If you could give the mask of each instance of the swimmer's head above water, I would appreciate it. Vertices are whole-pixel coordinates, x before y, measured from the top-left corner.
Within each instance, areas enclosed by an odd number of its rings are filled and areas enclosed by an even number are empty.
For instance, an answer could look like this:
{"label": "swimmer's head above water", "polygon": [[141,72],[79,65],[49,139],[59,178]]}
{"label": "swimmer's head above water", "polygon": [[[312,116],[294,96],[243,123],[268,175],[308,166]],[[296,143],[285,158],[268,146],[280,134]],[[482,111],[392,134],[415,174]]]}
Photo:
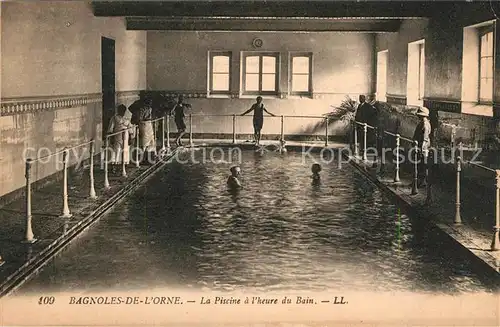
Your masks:
{"label": "swimmer's head above water", "polygon": [[230,169],[232,176],[236,177],[240,175],[241,171],[240,167],[238,166],[234,166],[230,168]]}
{"label": "swimmer's head above water", "polygon": [[316,163],[312,165],[311,168],[312,173],[316,175],[320,173],[322,169],[321,166],[317,163]]}

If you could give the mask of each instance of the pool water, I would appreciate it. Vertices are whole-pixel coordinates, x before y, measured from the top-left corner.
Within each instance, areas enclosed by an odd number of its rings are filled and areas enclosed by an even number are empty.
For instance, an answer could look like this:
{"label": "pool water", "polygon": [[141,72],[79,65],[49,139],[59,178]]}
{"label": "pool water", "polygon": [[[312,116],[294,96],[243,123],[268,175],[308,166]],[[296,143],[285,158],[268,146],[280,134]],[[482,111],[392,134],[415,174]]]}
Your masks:
{"label": "pool water", "polygon": [[[329,163],[321,162],[319,154],[241,152],[242,188],[239,192],[230,192],[225,188],[230,169],[238,155],[209,155],[208,149],[182,153],[58,256],[33,279],[25,284],[18,293],[53,291],[123,290],[170,287],[223,291],[323,291],[328,289],[358,291],[405,291],[450,293],[492,291],[472,270],[466,258],[461,258],[450,244],[440,242],[439,237],[419,227],[352,166],[344,164],[340,169],[336,160]],[[320,183],[314,183],[311,177],[311,166],[317,160],[323,167]]]}

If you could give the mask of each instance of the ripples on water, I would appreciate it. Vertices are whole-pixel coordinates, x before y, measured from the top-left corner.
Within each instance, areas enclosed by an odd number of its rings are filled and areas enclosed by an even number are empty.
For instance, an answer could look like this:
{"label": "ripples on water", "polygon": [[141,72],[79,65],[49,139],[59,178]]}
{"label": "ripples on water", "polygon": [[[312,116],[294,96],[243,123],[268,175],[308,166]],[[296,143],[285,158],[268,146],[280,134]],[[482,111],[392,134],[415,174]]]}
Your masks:
{"label": "ripples on water", "polygon": [[351,167],[346,164],[339,170],[335,161],[328,168],[324,163],[320,184],[312,184],[310,168],[312,160],[299,154],[290,153],[283,155],[268,153],[263,156],[250,152],[243,152],[241,180],[244,188],[234,194],[225,188],[231,163],[171,163],[129,199],[60,256],[51,267],[34,280],[28,288],[36,289],[47,283],[64,288],[116,287],[154,285],[160,286],[177,285],[218,290],[236,290],[251,289],[256,291],[293,290],[323,291],[327,289],[358,291],[403,291],[436,292],[481,291],[488,290],[469,269],[467,262],[447,255],[452,251],[436,241],[436,237],[414,229],[408,217],[392,204],[371,184]]}

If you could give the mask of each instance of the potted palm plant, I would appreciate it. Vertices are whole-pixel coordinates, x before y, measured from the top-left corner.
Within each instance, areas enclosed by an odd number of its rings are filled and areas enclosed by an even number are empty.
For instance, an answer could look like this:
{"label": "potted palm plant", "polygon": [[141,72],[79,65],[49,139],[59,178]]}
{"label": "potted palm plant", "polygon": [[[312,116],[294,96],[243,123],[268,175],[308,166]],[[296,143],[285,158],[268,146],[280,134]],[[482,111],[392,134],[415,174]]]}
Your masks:
{"label": "potted palm plant", "polygon": [[340,106],[331,106],[334,110],[326,115],[333,120],[338,120],[343,122],[348,123],[354,120],[357,106],[357,102],[353,99],[347,95],[343,101],[342,99]]}

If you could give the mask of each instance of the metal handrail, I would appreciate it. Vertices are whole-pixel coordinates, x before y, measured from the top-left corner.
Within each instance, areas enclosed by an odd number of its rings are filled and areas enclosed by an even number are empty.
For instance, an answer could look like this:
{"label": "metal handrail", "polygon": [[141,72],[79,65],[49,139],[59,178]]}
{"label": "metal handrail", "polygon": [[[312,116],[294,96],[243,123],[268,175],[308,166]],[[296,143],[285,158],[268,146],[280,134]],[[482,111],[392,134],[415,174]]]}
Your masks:
{"label": "metal handrail", "polygon": [[[331,116],[327,115],[321,116],[316,116],[310,115],[312,116],[306,115],[302,116],[298,115],[265,115],[269,117],[282,118],[280,117],[289,118],[311,118],[324,119]],[[192,117],[225,117],[242,116],[241,114],[191,114]],[[250,115],[244,115],[250,117],[252,116]]]}
{"label": "metal handrail", "polygon": [[110,137],[111,136],[117,135],[123,133],[123,132],[128,130],[133,127],[130,127],[119,131],[107,134],[106,133],[106,138]]}
{"label": "metal handrail", "polygon": [[462,159],[462,161],[472,165],[475,166],[476,166],[485,170],[492,172],[496,172],[496,170],[485,166],[471,161],[466,161]]}
{"label": "metal handrail", "polygon": [[357,121],[354,121],[355,123],[359,125],[364,126],[366,125],[367,128],[376,129],[376,127],[369,125],[369,124]]}
{"label": "metal handrail", "polygon": [[48,155],[32,159],[30,159],[31,163],[37,162],[38,161],[44,159],[50,158],[50,157],[58,155],[70,150],[74,149],[90,144],[94,142],[94,140],[92,140],[85,142],[68,148],[68,147],[63,148],[65,149],[60,150]]}
{"label": "metal handrail", "polygon": [[403,140],[404,140],[413,144],[415,141],[411,139],[401,136],[400,135],[400,139]]}

